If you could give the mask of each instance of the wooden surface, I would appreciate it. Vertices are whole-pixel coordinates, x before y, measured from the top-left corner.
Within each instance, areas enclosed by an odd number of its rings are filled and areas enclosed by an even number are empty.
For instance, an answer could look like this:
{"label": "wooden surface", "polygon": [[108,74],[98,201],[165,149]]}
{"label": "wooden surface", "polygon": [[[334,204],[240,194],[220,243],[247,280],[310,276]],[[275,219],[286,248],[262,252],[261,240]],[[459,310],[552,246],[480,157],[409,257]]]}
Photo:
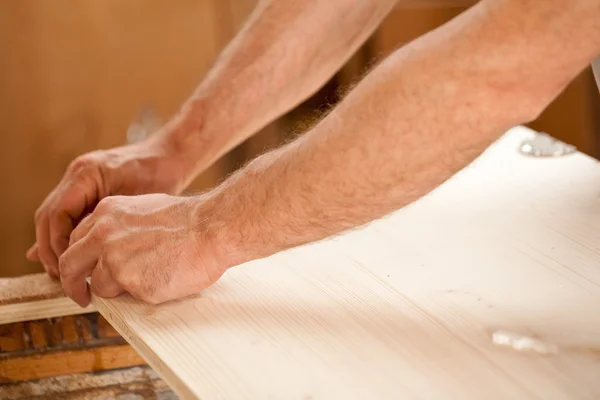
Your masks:
{"label": "wooden surface", "polygon": [[63,291],[59,281],[51,278],[45,273],[39,273],[12,278],[0,278],[0,325],[17,322],[50,318],[87,313],[94,311],[93,305],[82,308],[68,298],[64,297]]}
{"label": "wooden surface", "polygon": [[42,300],[64,297],[63,291],[59,280],[50,278],[46,273],[40,273],[36,274],[31,274],[13,278],[0,278],[0,306],[3,305]]}
{"label": "wooden surface", "polygon": [[143,366],[93,373],[70,374],[62,376],[9,384],[0,385],[0,399],[7,400],[54,400],[58,399],[81,400],[104,400],[108,399],[135,400],[143,399],[162,400],[177,400],[177,397],[161,379],[148,366]]}
{"label": "wooden surface", "polygon": [[144,361],[136,352],[92,306],[82,309],[69,299],[64,297],[59,282],[51,279],[44,273],[12,278],[0,279],[0,399],[52,399],[63,398],[87,400],[113,398],[135,398],[176,399],[175,393],[146,366]]}
{"label": "wooden surface", "polygon": [[0,324],[5,324],[26,321],[43,319],[75,315],[93,312],[94,308],[92,305],[82,308],[68,298],[64,297],[59,298],[22,303],[5,305],[0,305]]}
{"label": "wooden surface", "polygon": [[[0,325],[0,387],[17,382],[81,373],[106,371],[111,369],[131,367],[146,364],[143,360],[126,342],[104,318],[96,313],[90,313],[83,315],[51,318]],[[0,393],[0,399],[5,399]]]}
{"label": "wooden surface", "polygon": [[39,355],[35,359],[26,357],[9,360],[0,360],[0,368],[4,382],[24,381],[38,378],[60,376],[75,373],[80,373],[92,371],[96,372],[145,364],[138,354],[128,345],[114,345],[103,347],[97,350],[86,349],[82,350],[74,350],[67,353],[48,353]]}
{"label": "wooden surface", "polygon": [[595,399],[600,397],[600,164],[586,155],[574,154],[559,158],[534,158],[518,153],[518,145],[533,132],[521,127],[509,132],[474,163],[425,198],[368,227],[327,241],[306,246],[231,269],[217,284],[194,297],[160,306],[145,305],[126,295],[112,300],[93,298],[96,307],[182,398],[362,399]]}

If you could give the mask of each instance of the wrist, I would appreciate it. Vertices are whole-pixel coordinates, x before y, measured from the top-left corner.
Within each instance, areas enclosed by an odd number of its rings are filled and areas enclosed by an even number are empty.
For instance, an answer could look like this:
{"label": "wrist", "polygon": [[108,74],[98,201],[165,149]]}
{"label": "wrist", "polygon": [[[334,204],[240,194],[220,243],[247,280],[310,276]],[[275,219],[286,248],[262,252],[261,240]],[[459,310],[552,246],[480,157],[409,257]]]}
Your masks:
{"label": "wrist", "polygon": [[269,256],[285,249],[280,236],[276,234],[278,224],[272,218],[266,210],[269,206],[265,197],[263,169],[256,165],[260,157],[243,169],[234,174],[218,187],[198,197],[194,214],[194,221],[199,240],[207,243],[218,255],[223,265],[227,268]]}
{"label": "wrist", "polygon": [[217,264],[219,269],[223,272],[231,267],[242,264],[255,258],[241,239],[240,231],[235,225],[235,220],[231,217],[226,217],[222,211],[222,206],[220,197],[213,191],[195,197],[191,220],[193,230],[199,246],[203,253],[209,252],[210,256]]}
{"label": "wrist", "polygon": [[180,111],[154,135],[150,139],[154,145],[158,146],[165,155],[167,169],[175,170],[182,190],[200,173],[214,163],[221,155],[223,145],[217,133],[222,132],[214,127],[209,128],[206,117],[207,111],[204,101],[194,100],[185,104]]}

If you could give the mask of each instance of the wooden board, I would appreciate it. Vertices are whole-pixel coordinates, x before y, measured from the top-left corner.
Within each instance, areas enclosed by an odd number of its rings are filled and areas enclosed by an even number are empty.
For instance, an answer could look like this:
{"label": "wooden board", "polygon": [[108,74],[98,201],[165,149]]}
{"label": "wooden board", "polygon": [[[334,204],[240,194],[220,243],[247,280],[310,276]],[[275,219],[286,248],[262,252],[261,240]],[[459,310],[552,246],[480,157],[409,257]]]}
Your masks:
{"label": "wooden board", "polygon": [[143,366],[91,373],[72,374],[29,381],[0,385],[0,398],[4,400],[54,400],[58,399],[83,400],[130,399],[178,400],[176,396],[160,378],[148,366]]}
{"label": "wooden board", "polygon": [[232,269],[215,285],[192,298],[159,306],[146,305],[126,295],[111,300],[93,299],[96,307],[182,398],[257,399],[589,399],[600,398],[600,164],[581,153],[555,158],[532,158],[517,151],[521,142],[533,133],[525,128],[514,128],[484,153],[478,160],[425,198],[365,228],[330,240],[302,247]]}
{"label": "wooden board", "polygon": [[0,278],[0,325],[10,323],[89,313],[95,311],[92,305],[85,308],[80,307],[70,299],[65,297],[59,280],[51,279],[46,273],[40,273],[11,278]]}
{"label": "wooden board", "polygon": [[[94,312],[83,315],[60,317],[0,325],[0,387],[22,381],[27,381],[86,372],[99,372],[119,368],[126,368],[145,364],[142,358],[137,354],[103,317]],[[0,390],[0,400],[5,398]]]}
{"label": "wooden board", "polygon": [[52,352],[41,354],[34,358],[23,357],[12,359],[0,359],[0,383],[23,381],[34,379],[94,371],[99,372],[145,364],[139,356],[130,346],[126,345],[110,345],[95,349],[89,349],[73,350],[65,352]]}

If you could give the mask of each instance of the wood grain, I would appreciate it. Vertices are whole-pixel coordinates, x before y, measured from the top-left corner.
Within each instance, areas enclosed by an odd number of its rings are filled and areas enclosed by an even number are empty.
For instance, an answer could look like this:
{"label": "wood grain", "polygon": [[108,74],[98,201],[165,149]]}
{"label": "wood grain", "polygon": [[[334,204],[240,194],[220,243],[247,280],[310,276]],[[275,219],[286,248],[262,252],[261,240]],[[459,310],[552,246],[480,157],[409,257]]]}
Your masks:
{"label": "wood grain", "polygon": [[59,280],[51,279],[46,273],[40,273],[11,278],[0,278],[0,325],[17,322],[89,313],[95,311],[92,305],[85,308],[80,307],[70,299],[65,297]]}
{"label": "wood grain", "polygon": [[[365,228],[323,242],[312,244],[231,269],[217,284],[194,297],[158,306],[143,304],[126,295],[112,300],[93,298],[96,307],[182,398],[365,399],[589,399],[600,398],[600,167],[597,161],[579,153],[559,158],[534,158],[518,153],[517,148],[533,131],[520,127],[510,131],[475,162],[423,199]],[[492,334],[500,330],[537,339],[558,347],[557,355],[546,355],[493,344]]]}
{"label": "wood grain", "polygon": [[91,305],[83,309],[70,299],[65,297],[21,303],[16,304],[0,305],[0,324],[5,324],[24,321],[36,320],[59,317],[83,314],[93,312],[95,308]]}
{"label": "wood grain", "polygon": [[145,364],[143,360],[130,345],[119,345],[107,346],[96,348],[75,350],[64,352],[57,352],[43,353],[34,358],[28,357],[21,357],[0,359],[0,383],[12,382],[29,380],[75,373],[81,373],[95,371],[100,371],[141,365]]}
{"label": "wood grain", "polygon": [[4,400],[19,400],[23,399],[50,400],[62,399],[79,400],[134,399],[176,400],[175,396],[164,382],[147,366],[129,368],[104,371],[100,374],[95,372],[89,373],[71,374],[60,376],[0,385],[0,398]]}
{"label": "wood grain", "polygon": [[0,305],[10,304],[65,297],[59,280],[50,278],[48,274],[44,273],[37,273],[11,278],[0,278]]}
{"label": "wood grain", "polygon": [[7,397],[3,393],[3,386],[22,381],[60,376],[84,372],[96,372],[145,364],[137,354],[103,317],[96,313],[83,315],[60,317],[0,325],[0,400]]}

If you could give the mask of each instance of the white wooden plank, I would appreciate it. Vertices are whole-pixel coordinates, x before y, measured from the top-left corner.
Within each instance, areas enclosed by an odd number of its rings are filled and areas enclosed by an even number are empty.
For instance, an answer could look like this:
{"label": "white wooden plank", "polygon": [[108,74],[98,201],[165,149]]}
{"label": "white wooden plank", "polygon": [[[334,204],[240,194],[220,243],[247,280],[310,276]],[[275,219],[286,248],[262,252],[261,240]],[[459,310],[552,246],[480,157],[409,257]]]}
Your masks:
{"label": "white wooden plank", "polygon": [[[105,316],[182,398],[225,399],[398,399],[600,399],[600,164],[581,153],[546,159],[528,157],[517,152],[520,142],[533,133],[521,127],[511,130],[471,165],[426,197],[388,217],[336,238],[298,248],[231,269],[216,285],[191,298],[158,306],[143,304],[126,295],[110,300],[93,298],[94,305]],[[534,338],[556,354],[519,350],[493,343],[493,333],[502,331]]]}

